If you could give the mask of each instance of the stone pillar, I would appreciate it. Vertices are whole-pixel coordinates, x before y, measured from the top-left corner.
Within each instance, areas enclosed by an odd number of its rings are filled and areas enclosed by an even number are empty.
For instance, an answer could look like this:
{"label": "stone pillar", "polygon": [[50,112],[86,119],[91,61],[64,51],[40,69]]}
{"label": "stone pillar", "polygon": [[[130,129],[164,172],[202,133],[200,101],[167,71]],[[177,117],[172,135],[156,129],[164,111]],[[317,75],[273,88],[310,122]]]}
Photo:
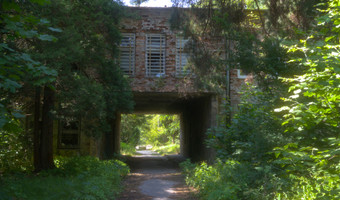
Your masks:
{"label": "stone pillar", "polygon": [[113,120],[112,118],[111,125],[111,131],[108,132],[103,135],[102,146],[103,144],[101,159],[111,159],[113,158],[115,154],[119,154],[120,152],[120,128],[121,114],[119,113],[118,112]]}
{"label": "stone pillar", "polygon": [[119,112],[116,116],[116,117],[113,123],[114,123],[113,130],[113,153],[116,154],[120,154],[120,140],[121,124],[121,115]]}

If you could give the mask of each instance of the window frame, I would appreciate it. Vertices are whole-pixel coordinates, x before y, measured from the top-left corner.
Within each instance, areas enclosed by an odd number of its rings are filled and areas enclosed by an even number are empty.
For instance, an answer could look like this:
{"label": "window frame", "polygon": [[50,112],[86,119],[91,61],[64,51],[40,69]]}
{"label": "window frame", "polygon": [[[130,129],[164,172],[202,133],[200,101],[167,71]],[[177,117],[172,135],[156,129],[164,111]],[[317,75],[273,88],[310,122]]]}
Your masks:
{"label": "window frame", "polygon": [[246,79],[248,76],[248,74],[244,74],[241,69],[237,69],[237,77],[240,79]]}
{"label": "window frame", "polygon": [[[74,122],[78,123],[78,127],[77,129],[69,130],[65,130],[64,127],[65,120],[63,119],[58,121],[58,149],[80,149],[81,129],[81,120],[72,120],[71,123]],[[63,135],[66,134],[77,134],[77,144],[75,145],[63,145],[62,143]]]}
{"label": "window frame", "polygon": [[[165,68],[166,66],[166,35],[164,34],[146,34],[145,43],[145,64],[146,76],[149,77],[161,77],[165,76],[166,72]],[[157,41],[159,41],[159,44],[157,44]]]}
{"label": "window frame", "polygon": [[[120,55],[119,62],[120,68],[123,72],[125,74],[130,76],[134,76],[135,74],[135,51],[136,53],[135,47],[136,41],[136,37],[135,33],[122,33],[122,38],[119,48],[120,46]],[[123,63],[127,62],[128,63],[127,66],[122,67],[122,54],[125,54],[126,60],[128,60]],[[126,40],[130,41],[126,43],[123,42]],[[124,44],[127,44],[125,47]]]}
{"label": "window frame", "polygon": [[[184,68],[188,63],[189,54],[185,52],[185,47],[189,40],[190,39],[187,39],[182,36],[176,36],[176,77],[182,77],[191,73],[191,70],[189,69],[184,69]],[[184,62],[182,61],[185,60]]]}

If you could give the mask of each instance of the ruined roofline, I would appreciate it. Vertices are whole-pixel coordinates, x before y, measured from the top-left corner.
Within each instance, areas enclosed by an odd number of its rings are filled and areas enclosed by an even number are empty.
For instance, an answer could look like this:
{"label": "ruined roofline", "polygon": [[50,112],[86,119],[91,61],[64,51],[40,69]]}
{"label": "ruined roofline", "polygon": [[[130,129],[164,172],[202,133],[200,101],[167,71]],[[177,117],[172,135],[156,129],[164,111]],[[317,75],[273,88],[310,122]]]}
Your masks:
{"label": "ruined roofline", "polygon": [[[169,11],[173,9],[187,10],[196,9],[203,9],[201,8],[191,8],[187,7],[189,8],[181,7],[143,7],[127,6],[123,6],[128,9],[139,10],[167,10]],[[255,9],[246,9],[244,10],[248,12],[248,13],[255,12],[259,12],[264,13],[268,11],[267,9],[259,9],[261,10]]]}

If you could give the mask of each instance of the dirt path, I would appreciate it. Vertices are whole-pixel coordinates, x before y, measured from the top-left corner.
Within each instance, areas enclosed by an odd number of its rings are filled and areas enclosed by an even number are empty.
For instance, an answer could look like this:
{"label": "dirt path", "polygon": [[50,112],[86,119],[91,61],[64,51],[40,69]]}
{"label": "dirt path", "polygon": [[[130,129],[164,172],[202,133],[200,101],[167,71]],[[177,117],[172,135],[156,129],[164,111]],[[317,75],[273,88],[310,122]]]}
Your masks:
{"label": "dirt path", "polygon": [[193,193],[185,184],[184,179],[177,164],[184,159],[178,155],[170,156],[161,156],[151,151],[145,150],[138,152],[143,155],[128,157],[127,162],[131,168],[131,172],[124,182],[125,190],[118,200],[172,200],[176,199],[187,200],[194,200]]}

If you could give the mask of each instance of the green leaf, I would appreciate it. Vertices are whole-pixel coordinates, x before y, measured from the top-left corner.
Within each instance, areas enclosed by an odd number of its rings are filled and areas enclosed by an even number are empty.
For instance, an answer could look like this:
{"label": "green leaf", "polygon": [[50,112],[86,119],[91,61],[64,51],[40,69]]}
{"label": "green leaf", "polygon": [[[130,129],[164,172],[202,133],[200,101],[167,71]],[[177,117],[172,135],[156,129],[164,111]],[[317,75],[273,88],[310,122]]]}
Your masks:
{"label": "green leaf", "polygon": [[24,115],[23,114],[18,112],[15,112],[11,114],[16,118],[23,118],[26,116]]}
{"label": "green leaf", "polygon": [[48,29],[54,32],[62,32],[62,30],[58,28],[49,27]]}
{"label": "green leaf", "polygon": [[53,36],[45,34],[41,34],[43,35],[39,35],[38,37],[40,40],[47,41],[55,41],[58,39]]}
{"label": "green leaf", "polygon": [[31,2],[36,3],[42,6],[43,5],[50,3],[50,0],[30,0]]}
{"label": "green leaf", "polygon": [[336,37],[334,36],[329,36],[331,37],[327,37],[325,40],[325,42],[327,42],[332,39]]}
{"label": "green leaf", "polygon": [[3,1],[1,2],[2,8],[2,9],[7,11],[12,10],[16,10],[14,11],[20,12],[21,10],[18,4],[13,2],[7,1]]}

